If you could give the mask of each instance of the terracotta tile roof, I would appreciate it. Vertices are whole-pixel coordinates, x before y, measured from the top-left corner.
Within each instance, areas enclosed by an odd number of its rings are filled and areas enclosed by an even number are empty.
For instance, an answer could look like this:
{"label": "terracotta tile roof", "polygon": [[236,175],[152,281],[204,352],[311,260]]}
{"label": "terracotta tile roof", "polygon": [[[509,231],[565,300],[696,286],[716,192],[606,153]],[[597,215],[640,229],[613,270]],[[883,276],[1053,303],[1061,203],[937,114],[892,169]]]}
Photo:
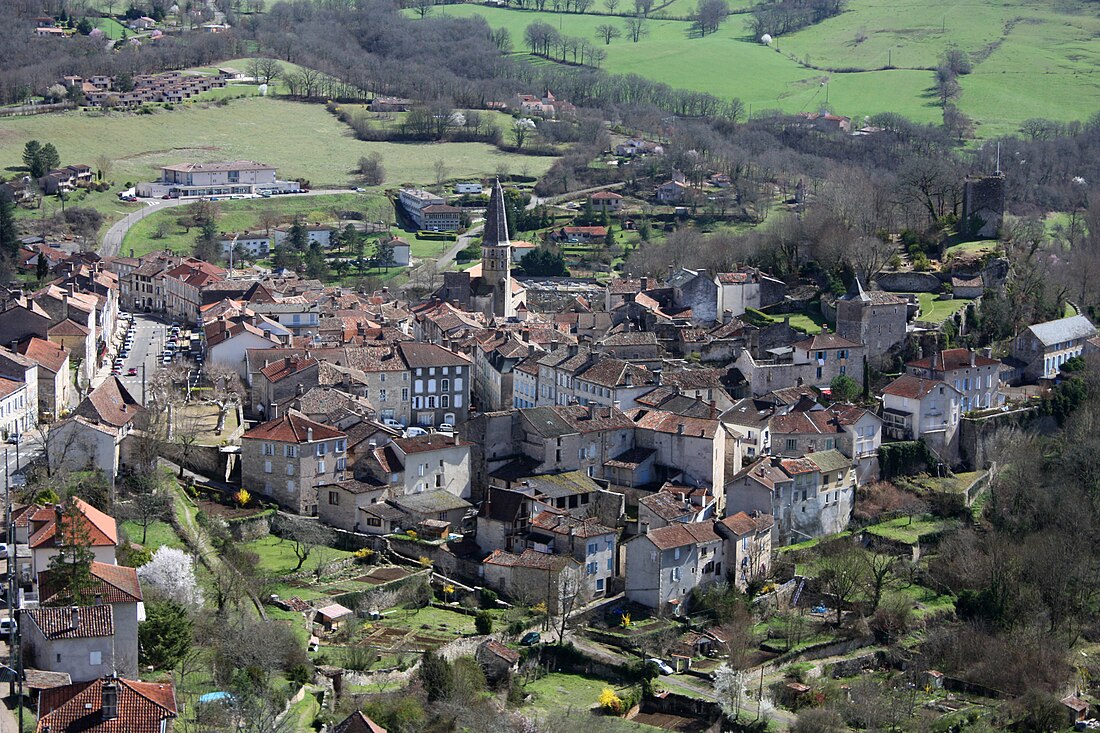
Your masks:
{"label": "terracotta tile roof", "polygon": [[774,520],[771,515],[763,514],[752,516],[744,512],[739,512],[722,520],[720,522],[738,536],[744,536],[751,533],[764,531],[769,529],[774,525]]}
{"label": "terracotta tile roof", "polygon": [[20,342],[17,346],[18,353],[23,355],[56,374],[61,372],[70,353],[68,349],[60,345],[47,340],[32,336]]}
{"label": "terracotta tile roof", "polygon": [[784,458],[779,460],[780,466],[788,475],[793,476],[800,474],[818,472],[819,468],[813,461],[808,458]]}
{"label": "terracotta tile roof", "polygon": [[[70,501],[74,502],[79,510],[86,533],[92,546],[118,546],[117,524],[114,518],[97,509],[79,498],[73,497]],[[47,522],[29,538],[28,545],[33,549],[55,547],[58,532],[57,507],[47,507],[32,516],[31,522]],[[71,528],[65,526],[66,520],[63,515],[61,532],[73,532]]]}
{"label": "terracotta tile roof", "polygon": [[661,374],[661,384],[678,387],[682,390],[691,389],[709,389],[721,387],[719,381],[722,374],[720,370],[707,368],[693,368],[691,369],[667,370]]}
{"label": "terracotta tile roof", "polygon": [[[162,733],[162,720],[168,724],[164,727],[170,732],[173,720],[178,716],[173,686],[169,683],[143,682],[118,678],[114,680],[97,679],[42,691],[39,700],[39,718],[36,733],[106,733]],[[106,681],[117,683],[117,716],[105,720],[102,714],[103,687]]]}
{"label": "terracotta tile roof", "polygon": [[74,414],[92,421],[96,421],[118,428],[130,423],[144,409],[130,394],[117,377],[110,376],[98,387],[93,390],[74,410]]}
{"label": "terracotta tile roof", "polygon": [[4,377],[0,377],[0,398],[6,397],[25,387],[24,383],[9,379]]}
{"label": "terracotta tile roof", "polygon": [[89,328],[71,319],[65,319],[48,329],[48,334],[52,336],[74,336],[78,337],[87,336],[90,332]]}
{"label": "terracotta tile roof", "polygon": [[599,344],[603,346],[626,346],[657,345],[656,333],[645,331],[627,331],[612,334],[599,340]]}
{"label": "terracotta tile roof", "polygon": [[638,446],[634,446],[615,457],[606,461],[604,465],[608,467],[630,469],[636,468],[642,464],[655,454],[655,450]]}
{"label": "terracotta tile roof", "polygon": [[637,293],[641,291],[641,279],[634,279],[614,278],[608,282],[606,287],[611,294],[624,294]]}
{"label": "terracotta tile roof", "polygon": [[658,376],[643,366],[638,366],[622,360],[604,357],[576,375],[578,379],[609,388],[654,385],[658,383]]}
{"label": "terracotta tile roof", "polygon": [[[86,597],[89,601],[94,598],[105,604],[142,602],[143,595],[135,568],[92,561],[91,570],[93,581],[88,588]],[[65,584],[65,579],[55,570],[45,570],[38,573],[40,603],[49,606],[66,605],[72,602],[72,596]]]}
{"label": "terracotta tile roof", "polygon": [[709,521],[697,523],[679,523],[651,530],[643,536],[647,537],[658,549],[665,550],[691,545],[721,541],[720,537],[715,533],[713,523]]}
{"label": "terracotta tile roof", "polygon": [[591,195],[590,199],[597,200],[610,200],[623,199],[623,196],[612,191],[600,191]]}
{"label": "terracotta tile roof", "polygon": [[716,419],[710,419],[686,417],[661,410],[651,410],[643,408],[638,408],[628,412],[627,415],[638,427],[663,433],[676,434],[693,437],[713,438],[720,427],[720,422]]}
{"label": "terracotta tile roof", "polygon": [[616,531],[601,524],[594,518],[579,519],[567,514],[561,514],[556,511],[541,511],[531,519],[531,526],[556,534],[584,538],[596,537],[614,533]]}
{"label": "terracotta tile roof", "polygon": [[748,478],[764,486],[770,490],[774,490],[777,484],[790,482],[791,477],[778,466],[773,464],[772,459],[766,456],[745,467],[734,477],[735,479]]}
{"label": "terracotta tile roof", "polygon": [[493,551],[482,563],[508,567],[517,567],[546,570],[560,570],[569,564],[577,564],[576,560],[568,556],[547,554],[528,548],[518,555],[500,549]]}
{"label": "terracotta tile roof", "polygon": [[100,638],[114,635],[113,609],[111,605],[105,604],[97,606],[81,606],[43,607],[24,610],[26,614],[48,640],[90,638]]}
{"label": "terracotta tile roof", "polygon": [[312,358],[303,358],[296,356],[289,356],[269,364],[260,370],[260,374],[264,376],[269,382],[276,383],[283,379],[317,366],[319,362]]}
{"label": "terracotta tile roof", "polygon": [[346,437],[344,432],[311,420],[298,412],[292,410],[278,418],[274,419],[252,428],[243,435],[243,439],[266,440],[288,443],[304,443],[309,442],[309,431],[312,430],[312,438],[313,442]]}
{"label": "terracotta tile roof", "polygon": [[468,445],[455,436],[441,433],[432,433],[425,435],[394,439],[393,444],[399,448],[405,455],[429,451],[439,450]]}
{"label": "terracotta tile roof", "polygon": [[501,659],[510,665],[517,664],[522,656],[519,653],[505,646],[495,639],[491,639],[484,642],[481,646],[487,651]]}
{"label": "terracotta tile roof", "polygon": [[634,424],[626,414],[616,407],[586,406],[574,405],[570,406],[550,406],[527,408],[519,411],[537,433],[544,437],[557,437],[573,433],[585,433],[633,428]]}
{"label": "terracotta tile roof", "polygon": [[[940,371],[949,371],[970,368],[971,350],[963,348],[943,350],[928,357],[906,363],[907,367],[926,369]],[[975,367],[995,366],[1001,363],[997,360],[974,353]]]}
{"label": "terracotta tile roof", "polygon": [[894,380],[883,389],[884,394],[910,399],[922,399],[938,387],[946,387],[954,391],[953,387],[940,380],[932,380],[920,378],[909,375],[903,375]]}
{"label": "terracotta tile roof", "polygon": [[361,711],[356,711],[335,726],[332,733],[387,733],[387,730],[376,723],[368,717]]}
{"label": "terracotta tile roof", "polygon": [[639,498],[639,504],[646,507],[649,511],[665,520],[670,522],[682,517],[693,515],[700,509],[672,492],[658,491]]}
{"label": "terracotta tile roof", "polygon": [[823,333],[825,332],[814,335],[809,338],[798,342],[793,345],[795,348],[807,351],[860,348],[861,345],[843,338],[833,333]]}

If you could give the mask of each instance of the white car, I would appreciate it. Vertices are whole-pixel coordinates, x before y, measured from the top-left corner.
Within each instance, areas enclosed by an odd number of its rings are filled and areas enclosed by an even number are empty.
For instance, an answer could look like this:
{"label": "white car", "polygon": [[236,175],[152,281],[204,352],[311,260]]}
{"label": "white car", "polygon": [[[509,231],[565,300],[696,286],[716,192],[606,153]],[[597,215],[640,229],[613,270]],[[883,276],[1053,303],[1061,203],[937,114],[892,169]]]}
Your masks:
{"label": "white car", "polygon": [[17,631],[18,627],[17,621],[15,619],[7,618],[0,618],[0,635],[5,636],[10,635],[13,631]]}
{"label": "white car", "polygon": [[444,433],[453,434],[455,429],[453,424],[447,423],[443,423],[438,426],[438,432]]}
{"label": "white car", "polygon": [[410,426],[409,428],[405,429],[405,437],[408,438],[429,435],[429,433],[426,429],[414,426]]}
{"label": "white car", "polygon": [[645,661],[654,665],[655,665],[662,675],[669,675],[674,674],[674,669],[665,662],[657,658],[650,658]]}
{"label": "white car", "polygon": [[385,418],[382,420],[382,424],[388,427],[399,429],[403,429],[402,424],[398,421],[392,418]]}

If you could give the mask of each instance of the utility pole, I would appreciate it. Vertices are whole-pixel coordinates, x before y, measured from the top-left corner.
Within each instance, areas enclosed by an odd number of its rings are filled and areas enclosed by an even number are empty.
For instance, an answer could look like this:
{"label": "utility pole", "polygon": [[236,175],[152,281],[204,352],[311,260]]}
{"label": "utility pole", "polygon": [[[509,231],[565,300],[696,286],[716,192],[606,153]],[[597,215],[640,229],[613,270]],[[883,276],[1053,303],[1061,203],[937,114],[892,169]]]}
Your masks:
{"label": "utility pole", "polygon": [[147,357],[142,363],[142,403],[144,407],[147,403],[146,394],[146,377]]}

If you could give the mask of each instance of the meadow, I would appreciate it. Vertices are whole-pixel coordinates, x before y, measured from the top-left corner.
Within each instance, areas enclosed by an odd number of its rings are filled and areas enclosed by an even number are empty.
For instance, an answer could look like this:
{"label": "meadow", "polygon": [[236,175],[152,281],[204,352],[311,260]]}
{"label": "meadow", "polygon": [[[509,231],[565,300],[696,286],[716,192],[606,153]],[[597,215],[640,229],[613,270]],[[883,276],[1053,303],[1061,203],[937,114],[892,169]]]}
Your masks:
{"label": "meadow", "polygon": [[232,101],[223,107],[215,104],[186,105],[154,114],[71,112],[0,120],[0,167],[18,171],[24,144],[31,138],[55,143],[63,162],[94,162],[98,155],[106,155],[114,161],[111,176],[116,181],[135,181],[156,178],[159,167],[172,163],[246,159],[263,161],[275,165],[280,176],[308,179],[314,186],[344,186],[355,182],[354,169],[359,158],[378,151],[386,171],[385,185],[424,184],[435,180],[434,163],[443,159],[451,177],[488,175],[503,167],[513,172],[539,176],[554,162],[554,158],[506,154],[489,145],[476,143],[405,144],[356,141],[348,128],[319,105],[256,97]]}
{"label": "meadow", "polygon": [[[746,15],[732,14],[718,32],[702,38],[691,38],[689,21],[660,19],[661,14],[683,16],[695,4],[684,0],[674,0],[650,19],[648,36],[636,44],[623,37],[602,48],[609,53],[603,67],[613,73],[634,73],[677,87],[706,91],[722,97],[740,97],[754,113],[773,108],[789,113],[815,111],[823,107],[857,119],[880,112],[896,112],[918,122],[938,122],[942,115],[933,91],[933,69],[944,50],[955,46],[971,54],[974,72],[961,78],[963,92],[958,105],[977,122],[976,135],[986,137],[1013,132],[1022,120],[1038,116],[1064,120],[1086,119],[1100,107],[1100,49],[1093,39],[1100,33],[1100,19],[1075,0],[1055,5],[1028,4],[1022,0],[992,0],[975,5],[943,0],[898,5],[880,0],[851,0],[845,13],[780,39],[769,48],[750,38]],[[524,52],[523,31],[529,23],[542,20],[566,34],[595,40],[595,26],[615,20],[602,16],[523,11],[468,4],[447,7],[447,15],[481,15],[492,26],[509,29],[516,52]],[[812,69],[845,69],[845,74]]]}

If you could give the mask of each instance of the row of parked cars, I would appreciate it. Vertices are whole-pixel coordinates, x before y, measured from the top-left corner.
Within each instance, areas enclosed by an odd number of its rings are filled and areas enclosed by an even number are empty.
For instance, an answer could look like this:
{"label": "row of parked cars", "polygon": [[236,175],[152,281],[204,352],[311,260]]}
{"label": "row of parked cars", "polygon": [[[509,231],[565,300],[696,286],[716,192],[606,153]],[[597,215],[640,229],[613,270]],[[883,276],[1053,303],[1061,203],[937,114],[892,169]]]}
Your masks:
{"label": "row of parked cars", "polygon": [[402,435],[407,438],[438,433],[449,436],[453,436],[455,432],[454,425],[449,423],[441,423],[438,427],[424,426],[410,426],[406,427],[400,422],[392,418],[385,418],[381,421],[385,426],[402,431]]}

